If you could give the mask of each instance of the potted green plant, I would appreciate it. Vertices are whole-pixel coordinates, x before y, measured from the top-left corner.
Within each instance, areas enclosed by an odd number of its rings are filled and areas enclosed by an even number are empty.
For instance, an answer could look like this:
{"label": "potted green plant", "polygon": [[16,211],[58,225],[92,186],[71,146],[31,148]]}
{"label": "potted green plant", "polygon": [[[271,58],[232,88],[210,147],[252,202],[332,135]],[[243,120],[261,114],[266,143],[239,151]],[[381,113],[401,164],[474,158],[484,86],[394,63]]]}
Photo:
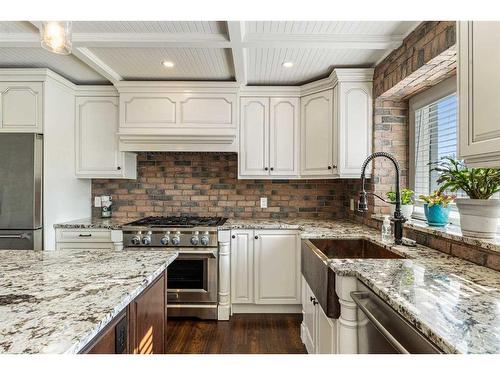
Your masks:
{"label": "potted green plant", "polygon": [[460,190],[464,192],[470,198],[456,198],[456,204],[460,214],[460,224],[463,235],[480,238],[494,238],[496,234],[498,219],[500,216],[500,200],[496,199],[490,199],[494,194],[500,191],[500,169],[482,168],[467,168],[463,162],[450,157],[446,157],[435,163],[437,165],[432,169],[440,173],[436,183],[440,184],[439,191],[442,192],[447,191],[456,192]]}
{"label": "potted green plant", "polygon": [[[411,218],[413,212],[414,206],[414,191],[410,189],[405,188],[401,190],[401,211],[404,217],[407,219]],[[385,194],[390,204],[390,210],[391,216],[394,216],[395,207],[396,199],[396,194],[393,190]]]}
{"label": "potted green plant", "polygon": [[440,226],[438,227],[446,226],[449,222],[449,217],[450,209],[449,204],[453,202],[455,198],[455,196],[443,194],[439,190],[434,192],[429,195],[421,195],[418,197],[425,202],[424,207],[424,211],[427,221],[428,225],[433,226]]}

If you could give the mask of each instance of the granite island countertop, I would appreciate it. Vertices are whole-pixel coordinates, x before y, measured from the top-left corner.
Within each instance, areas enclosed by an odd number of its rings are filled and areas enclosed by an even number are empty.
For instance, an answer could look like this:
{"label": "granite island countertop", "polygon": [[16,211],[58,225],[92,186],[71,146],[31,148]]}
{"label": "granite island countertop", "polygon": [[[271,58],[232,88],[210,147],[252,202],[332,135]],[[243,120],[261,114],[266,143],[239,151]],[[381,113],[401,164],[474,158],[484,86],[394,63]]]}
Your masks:
{"label": "granite island countertop", "polygon": [[67,250],[55,251],[42,251],[0,250],[0,353],[77,353],[82,349],[115,317],[154,280],[158,277],[177,256],[176,252],[154,251]]}

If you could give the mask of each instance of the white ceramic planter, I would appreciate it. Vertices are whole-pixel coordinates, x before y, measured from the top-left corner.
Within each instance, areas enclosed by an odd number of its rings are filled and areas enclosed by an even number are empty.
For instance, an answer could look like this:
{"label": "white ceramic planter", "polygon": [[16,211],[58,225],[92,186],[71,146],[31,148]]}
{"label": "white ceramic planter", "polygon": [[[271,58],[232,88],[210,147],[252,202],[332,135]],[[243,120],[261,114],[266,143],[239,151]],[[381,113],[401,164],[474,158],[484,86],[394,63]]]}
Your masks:
{"label": "white ceramic planter", "polygon": [[483,200],[479,199],[457,198],[456,203],[460,216],[460,224],[463,235],[471,237],[491,239],[495,237],[497,229],[498,220],[500,217],[500,199],[495,199]]}
{"label": "white ceramic planter", "polygon": [[[401,207],[401,211],[403,215],[406,219],[410,219],[412,215],[414,207],[414,205],[402,205]],[[395,206],[396,205],[392,204],[390,205],[390,209],[391,217],[393,217],[394,216]]]}

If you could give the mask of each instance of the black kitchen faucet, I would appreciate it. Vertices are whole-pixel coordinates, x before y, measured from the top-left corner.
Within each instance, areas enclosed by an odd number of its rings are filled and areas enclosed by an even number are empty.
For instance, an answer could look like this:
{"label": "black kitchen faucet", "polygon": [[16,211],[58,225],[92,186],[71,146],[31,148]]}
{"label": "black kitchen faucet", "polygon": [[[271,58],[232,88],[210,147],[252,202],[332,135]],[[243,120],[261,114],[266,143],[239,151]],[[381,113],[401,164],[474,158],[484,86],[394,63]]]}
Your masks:
{"label": "black kitchen faucet", "polygon": [[359,212],[368,212],[367,194],[371,194],[385,202],[385,200],[373,192],[365,192],[365,170],[368,163],[373,159],[380,157],[384,157],[390,160],[394,165],[396,172],[396,192],[394,217],[390,219],[394,224],[394,241],[396,245],[401,245],[403,241],[403,224],[407,219],[402,215],[401,210],[400,178],[400,167],[398,162],[393,155],[385,152],[376,152],[367,157],[362,166],[361,177],[361,181],[362,189],[359,194],[358,207]]}

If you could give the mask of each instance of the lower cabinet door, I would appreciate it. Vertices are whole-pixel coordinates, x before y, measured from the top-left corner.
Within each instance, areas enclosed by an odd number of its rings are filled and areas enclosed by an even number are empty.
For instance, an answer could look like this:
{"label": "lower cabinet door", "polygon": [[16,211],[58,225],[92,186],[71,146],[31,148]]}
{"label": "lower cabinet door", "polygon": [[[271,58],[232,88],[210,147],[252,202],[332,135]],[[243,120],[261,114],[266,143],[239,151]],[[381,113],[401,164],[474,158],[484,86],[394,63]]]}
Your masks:
{"label": "lower cabinet door", "polygon": [[83,352],[87,354],[127,354],[128,326],[128,320],[126,314],[124,313],[110,323],[103,333],[99,335],[89,347],[85,350]]}
{"label": "lower cabinet door", "polygon": [[254,254],[254,291],[256,304],[300,304],[300,241],[296,232],[292,231],[278,231],[265,230],[261,231],[255,231]]}
{"label": "lower cabinet door", "polygon": [[166,277],[163,275],[149,287],[129,305],[130,325],[129,329],[131,345],[130,352],[136,354],[161,354],[165,352],[166,309]]}
{"label": "lower cabinet door", "polygon": [[302,334],[302,339],[305,346],[309,354],[314,354],[316,351],[315,345],[316,327],[316,308],[312,301],[313,301],[314,297],[310,288],[303,278],[303,291],[304,295],[303,302],[303,311]]}
{"label": "lower cabinet door", "polygon": [[253,278],[253,265],[254,259],[253,254],[254,245],[253,230],[239,230],[231,232],[231,302],[235,304],[254,304]]}
{"label": "lower cabinet door", "polygon": [[320,305],[316,305],[317,313],[317,323],[316,354],[333,354],[336,352],[336,348],[335,337],[336,339],[334,321],[327,317]]}

